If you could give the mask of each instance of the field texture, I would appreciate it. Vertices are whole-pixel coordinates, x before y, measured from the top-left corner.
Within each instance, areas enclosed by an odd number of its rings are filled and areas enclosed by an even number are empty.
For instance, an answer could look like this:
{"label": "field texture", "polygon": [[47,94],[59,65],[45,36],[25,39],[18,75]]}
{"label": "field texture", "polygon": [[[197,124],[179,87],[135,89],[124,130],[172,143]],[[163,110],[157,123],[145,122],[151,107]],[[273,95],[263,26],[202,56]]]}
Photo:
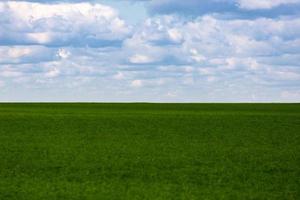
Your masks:
{"label": "field texture", "polygon": [[300,104],[0,104],[0,200],[17,200],[96,199],[184,199],[188,200],[197,199],[243,199],[280,199],[300,199]]}

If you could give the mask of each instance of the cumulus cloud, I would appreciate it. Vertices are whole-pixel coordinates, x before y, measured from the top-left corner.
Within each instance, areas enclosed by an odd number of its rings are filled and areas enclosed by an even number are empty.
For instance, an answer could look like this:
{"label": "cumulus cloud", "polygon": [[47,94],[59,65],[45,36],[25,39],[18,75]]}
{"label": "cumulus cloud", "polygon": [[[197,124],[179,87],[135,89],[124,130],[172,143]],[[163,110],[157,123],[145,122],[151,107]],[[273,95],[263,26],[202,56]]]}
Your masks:
{"label": "cumulus cloud", "polygon": [[188,0],[184,1],[180,0],[152,0],[150,2],[149,9],[151,13],[158,13],[163,14],[178,13],[190,15],[204,15],[213,13],[233,16],[238,17],[248,18],[263,17],[276,17],[282,15],[286,15],[299,14],[300,2],[299,0],[205,0],[201,1],[197,0]]}
{"label": "cumulus cloud", "polygon": [[285,100],[293,102],[299,102],[300,100],[300,90],[293,91],[293,90],[291,91],[283,91],[281,94],[282,100]]}
{"label": "cumulus cloud", "polygon": [[5,16],[0,20],[1,29],[0,34],[0,45],[42,45],[55,47],[60,46],[90,46],[94,47],[105,46],[113,46],[120,45],[122,41],[129,33],[129,28],[123,20],[119,18],[117,11],[110,7],[99,4],[81,3],[72,4],[68,3],[52,4],[46,4],[23,2],[9,1],[0,3],[0,12],[1,16]]}
{"label": "cumulus cloud", "polygon": [[22,72],[12,69],[8,68],[9,67],[5,67],[1,69],[0,73],[0,77],[5,78],[14,78],[19,77],[23,75]]}
{"label": "cumulus cloud", "polygon": [[[118,1],[137,2],[146,2],[148,6],[148,10],[152,13],[157,14],[164,14],[177,13],[193,15],[202,15],[214,13],[223,14],[228,14],[236,16],[251,17],[257,17],[261,16],[268,17],[274,17],[284,15],[299,14],[300,2],[299,0],[200,0],[188,0],[184,1],[180,0],[120,0]],[[27,2],[50,3],[74,3],[87,2],[96,3],[100,0],[27,0]],[[23,0],[14,0],[17,1],[25,1]]]}
{"label": "cumulus cloud", "polygon": [[[61,96],[80,91],[84,97],[96,100],[100,97],[113,97],[118,100],[150,100],[203,101],[230,101],[235,100],[246,101],[253,100],[267,101],[282,99],[290,100],[298,98],[300,77],[300,19],[293,10],[298,4],[297,0],[254,1],[227,1],[223,0],[202,1],[188,0],[184,2],[175,0],[149,1],[150,11],[163,15],[150,16],[136,26],[131,26],[121,19],[115,9],[98,3],[80,3],[73,1],[56,2],[42,1],[29,2],[19,1],[8,1],[0,3],[0,81],[2,88],[20,88],[27,91],[45,91],[60,92]],[[177,14],[189,12],[195,16],[191,18]],[[226,15],[239,15],[239,17],[220,17],[219,14]],[[288,15],[285,9],[293,5],[294,7]],[[8,98],[0,94],[0,100]]]}
{"label": "cumulus cloud", "polygon": [[136,54],[134,55],[133,56],[129,58],[130,63],[135,64],[141,64],[150,63],[154,61],[151,57],[147,56],[147,55]]}
{"label": "cumulus cloud", "polygon": [[50,61],[54,59],[56,59],[55,56],[55,52],[56,50],[40,46],[0,46],[0,64],[8,64],[29,63],[33,63]]}
{"label": "cumulus cloud", "polygon": [[64,49],[59,49],[57,53],[57,57],[58,56],[63,59],[68,59],[66,58],[70,57],[71,54],[68,50]]}
{"label": "cumulus cloud", "polygon": [[60,73],[60,71],[56,68],[54,68],[45,73],[45,77],[49,78],[53,78],[58,76]]}
{"label": "cumulus cloud", "polygon": [[[161,74],[156,74],[157,78],[161,78],[172,77],[177,79],[177,84],[199,86],[199,84],[217,84],[221,82],[224,84],[234,84],[240,81],[242,77],[250,83],[273,86],[284,84],[298,85],[299,79],[299,70],[296,57],[300,55],[300,48],[295,46],[298,43],[300,34],[299,31],[300,20],[297,18],[288,19],[290,18],[271,19],[261,18],[253,20],[247,19],[233,19],[229,20],[216,18],[212,16],[205,16],[192,20],[187,20],[179,18],[175,16],[161,16],[146,20],[141,28],[141,30],[135,33],[132,38],[126,40],[124,48],[127,52],[143,52],[160,59],[160,63],[153,63],[160,68],[153,67],[149,68],[138,68],[135,70],[147,70],[151,69],[153,74],[157,69]],[[169,42],[170,38],[167,37],[169,30],[178,30],[177,34],[180,35],[180,42],[174,43]],[[150,61],[148,57],[137,54],[135,57],[135,64],[143,65]],[[280,68],[274,63],[282,63]],[[167,59],[172,55],[176,59]],[[288,59],[295,57],[294,62]],[[275,56],[277,62],[273,62]]]}
{"label": "cumulus cloud", "polygon": [[238,0],[238,4],[240,8],[245,9],[253,10],[256,9],[271,9],[275,7],[282,6],[280,5],[295,4],[299,4],[300,2],[300,0],[249,0]]}
{"label": "cumulus cloud", "polygon": [[143,86],[143,84],[142,80],[133,80],[130,85],[135,88],[139,88]]}
{"label": "cumulus cloud", "polygon": [[2,81],[0,81],[0,90],[3,86],[4,88],[5,83]]}
{"label": "cumulus cloud", "polygon": [[125,77],[124,73],[120,72],[118,72],[112,77],[117,80],[121,80],[125,78]]}

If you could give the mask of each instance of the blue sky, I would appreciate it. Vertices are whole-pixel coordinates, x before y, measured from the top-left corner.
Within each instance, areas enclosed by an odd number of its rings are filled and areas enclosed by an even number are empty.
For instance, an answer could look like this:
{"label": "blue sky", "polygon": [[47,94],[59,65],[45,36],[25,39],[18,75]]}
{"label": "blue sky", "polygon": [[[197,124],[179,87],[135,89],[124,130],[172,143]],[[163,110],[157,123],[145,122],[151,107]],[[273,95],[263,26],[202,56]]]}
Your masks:
{"label": "blue sky", "polygon": [[0,1],[0,101],[78,101],[101,102],[135,102],[139,101],[154,102],[300,102],[300,0],[145,0],[79,0],[53,1],[45,0],[27,0],[22,1]]}

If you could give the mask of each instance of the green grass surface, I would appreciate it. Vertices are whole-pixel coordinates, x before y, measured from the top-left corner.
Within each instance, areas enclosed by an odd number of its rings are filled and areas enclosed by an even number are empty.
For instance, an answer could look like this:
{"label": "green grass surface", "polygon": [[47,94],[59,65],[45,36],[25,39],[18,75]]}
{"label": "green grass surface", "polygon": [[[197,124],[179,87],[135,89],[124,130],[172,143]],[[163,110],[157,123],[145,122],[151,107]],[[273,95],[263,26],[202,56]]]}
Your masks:
{"label": "green grass surface", "polygon": [[18,199],[35,200],[76,199],[80,200],[91,199],[185,199],[189,200],[196,199],[240,199],[244,200],[251,199],[300,199],[300,104],[0,104],[0,200]]}

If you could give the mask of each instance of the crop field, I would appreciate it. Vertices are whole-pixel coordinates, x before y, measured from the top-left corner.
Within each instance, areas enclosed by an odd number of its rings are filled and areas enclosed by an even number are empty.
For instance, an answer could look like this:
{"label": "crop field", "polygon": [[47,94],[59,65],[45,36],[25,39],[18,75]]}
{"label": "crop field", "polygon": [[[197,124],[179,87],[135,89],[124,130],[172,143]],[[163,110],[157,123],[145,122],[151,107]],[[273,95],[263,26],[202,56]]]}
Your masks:
{"label": "crop field", "polygon": [[257,199],[266,200],[270,199],[286,200],[300,199],[300,104],[109,104],[52,104],[0,104],[0,200],[41,200],[72,199],[84,200],[121,199],[184,199],[188,200],[225,199]]}

